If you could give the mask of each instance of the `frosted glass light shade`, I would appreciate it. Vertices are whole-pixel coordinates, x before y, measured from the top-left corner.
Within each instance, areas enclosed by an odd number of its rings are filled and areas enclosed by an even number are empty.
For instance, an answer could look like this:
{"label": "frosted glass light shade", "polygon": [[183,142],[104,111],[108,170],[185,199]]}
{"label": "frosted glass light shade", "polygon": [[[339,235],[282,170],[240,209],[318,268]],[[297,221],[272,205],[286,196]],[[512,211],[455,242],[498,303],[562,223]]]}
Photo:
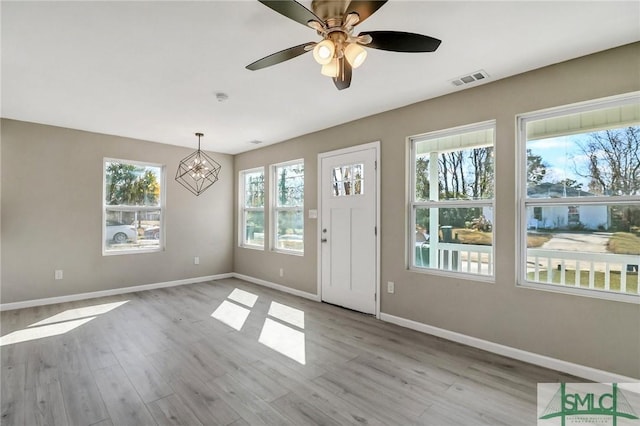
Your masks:
{"label": "frosted glass light shade", "polygon": [[346,58],[351,65],[353,69],[358,68],[365,60],[367,55],[367,51],[359,45],[355,43],[351,43],[345,48],[344,53]]}
{"label": "frosted glass light shade", "polygon": [[327,64],[323,65],[321,70],[321,74],[322,74],[329,77],[338,77],[339,71],[338,60],[339,59],[335,58]]}
{"label": "frosted glass light shade", "polygon": [[334,43],[330,40],[324,40],[314,46],[313,53],[314,58],[320,65],[325,65],[331,62],[333,58],[335,51],[335,47]]}

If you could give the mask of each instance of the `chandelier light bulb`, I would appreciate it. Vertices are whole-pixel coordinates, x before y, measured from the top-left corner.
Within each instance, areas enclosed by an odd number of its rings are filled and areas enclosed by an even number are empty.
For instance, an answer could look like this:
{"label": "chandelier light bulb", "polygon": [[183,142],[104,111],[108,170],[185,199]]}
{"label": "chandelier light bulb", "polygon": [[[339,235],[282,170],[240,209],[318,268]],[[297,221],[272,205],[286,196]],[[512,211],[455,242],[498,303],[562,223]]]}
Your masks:
{"label": "chandelier light bulb", "polygon": [[353,69],[358,68],[365,61],[367,54],[366,50],[356,43],[351,43],[344,49],[344,54],[349,63]]}
{"label": "chandelier light bulb", "polygon": [[321,65],[325,65],[331,62],[333,58],[335,51],[335,44],[330,40],[324,40],[314,46],[313,52],[314,60]]}

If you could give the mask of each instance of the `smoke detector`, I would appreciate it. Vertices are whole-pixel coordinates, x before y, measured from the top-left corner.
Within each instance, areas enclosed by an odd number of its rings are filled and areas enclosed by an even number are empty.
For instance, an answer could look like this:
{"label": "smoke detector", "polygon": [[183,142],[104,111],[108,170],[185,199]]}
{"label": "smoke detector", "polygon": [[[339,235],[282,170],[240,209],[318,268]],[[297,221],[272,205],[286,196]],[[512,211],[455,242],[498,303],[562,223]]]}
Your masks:
{"label": "smoke detector", "polygon": [[222,92],[217,92],[219,93],[215,93],[216,98],[218,102],[223,102],[227,100],[228,99],[228,95],[227,94]]}

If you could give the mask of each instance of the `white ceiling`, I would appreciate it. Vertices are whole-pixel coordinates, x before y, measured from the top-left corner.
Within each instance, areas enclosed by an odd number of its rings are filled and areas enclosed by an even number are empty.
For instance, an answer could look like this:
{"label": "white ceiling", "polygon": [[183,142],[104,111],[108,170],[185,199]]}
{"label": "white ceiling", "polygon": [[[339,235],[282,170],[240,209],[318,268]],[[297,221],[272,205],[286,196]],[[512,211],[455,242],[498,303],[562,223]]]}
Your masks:
{"label": "white ceiling", "polygon": [[[540,67],[640,40],[640,2],[636,1],[390,1],[358,27],[355,31],[394,30],[425,34],[444,40],[436,53],[395,53],[371,49],[364,65],[354,71],[351,88],[338,92],[309,54],[263,70],[247,71],[244,66],[266,55],[305,42],[319,40],[314,31],[280,15],[254,0],[237,1],[67,2],[2,1],[2,93],[2,117],[192,147],[196,147],[195,131],[203,131],[202,147],[206,150],[234,154],[458,90],[450,80],[483,68],[493,81]],[[224,92],[230,97],[224,102],[217,102],[215,92]],[[262,145],[251,144],[252,139],[263,141]]]}

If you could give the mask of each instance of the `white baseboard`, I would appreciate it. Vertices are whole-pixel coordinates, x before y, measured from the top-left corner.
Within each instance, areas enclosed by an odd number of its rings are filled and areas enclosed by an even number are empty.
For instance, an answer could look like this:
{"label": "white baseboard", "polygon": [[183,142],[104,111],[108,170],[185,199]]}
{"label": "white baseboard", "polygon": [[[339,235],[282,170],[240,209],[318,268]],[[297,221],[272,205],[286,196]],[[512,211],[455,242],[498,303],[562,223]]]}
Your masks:
{"label": "white baseboard", "polygon": [[236,273],[230,274],[235,278],[236,278],[256,284],[294,295],[297,296],[315,301],[320,302],[321,300],[320,296],[315,294],[306,292],[288,287],[283,285],[260,279],[245,275]]}
{"label": "white baseboard", "polygon": [[93,292],[81,293],[63,296],[0,304],[0,311],[11,310],[53,304],[82,300],[128,293],[156,289],[196,283],[227,278],[230,278],[234,275],[231,273],[220,274],[170,281],[136,286],[112,289]]}
{"label": "white baseboard", "polygon": [[381,312],[380,319],[387,322],[463,344],[507,357],[569,374],[602,383],[637,383],[640,379],[628,377],[605,371],[522,350],[466,335],[400,317],[395,316]]}

